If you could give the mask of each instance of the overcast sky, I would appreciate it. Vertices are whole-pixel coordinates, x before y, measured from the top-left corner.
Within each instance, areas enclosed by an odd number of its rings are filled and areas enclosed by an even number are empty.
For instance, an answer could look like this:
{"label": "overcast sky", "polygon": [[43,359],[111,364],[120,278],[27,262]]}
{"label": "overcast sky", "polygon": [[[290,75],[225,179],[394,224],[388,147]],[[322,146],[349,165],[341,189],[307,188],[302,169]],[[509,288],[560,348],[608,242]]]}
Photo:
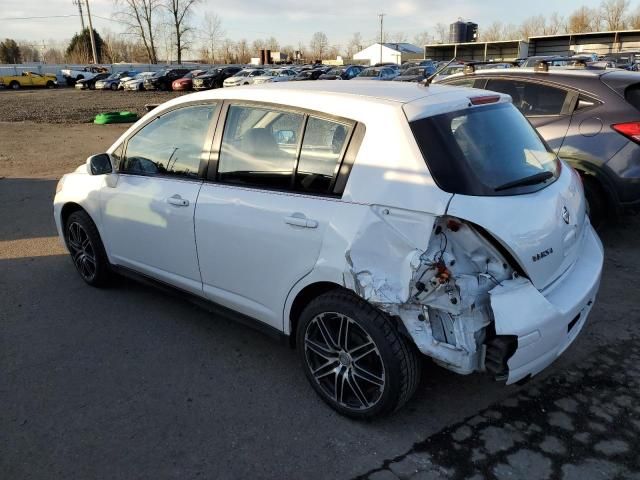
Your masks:
{"label": "overcast sky", "polygon": [[[326,32],[331,44],[346,44],[354,32],[360,32],[365,40],[375,38],[378,30],[378,13],[385,12],[385,31],[393,32],[402,31],[407,33],[410,42],[414,35],[427,29],[432,31],[437,22],[448,24],[460,17],[480,23],[480,28],[496,20],[517,24],[529,16],[557,12],[565,16],[579,6],[597,7],[601,0],[405,0],[394,2],[375,0],[203,0],[194,10],[192,21],[196,26],[206,12],[214,12],[221,18],[226,35],[233,40],[244,38],[250,41],[274,35],[281,44],[297,45],[299,41],[307,43],[315,31]],[[0,0],[0,36],[37,43],[67,40],[80,28],[80,20],[72,0]],[[95,27],[101,34],[105,31],[122,32],[122,26],[112,19],[114,11],[114,0],[89,0]],[[76,15],[72,17],[19,20],[15,17],[59,16]],[[632,0],[632,9],[640,5],[640,0]]]}

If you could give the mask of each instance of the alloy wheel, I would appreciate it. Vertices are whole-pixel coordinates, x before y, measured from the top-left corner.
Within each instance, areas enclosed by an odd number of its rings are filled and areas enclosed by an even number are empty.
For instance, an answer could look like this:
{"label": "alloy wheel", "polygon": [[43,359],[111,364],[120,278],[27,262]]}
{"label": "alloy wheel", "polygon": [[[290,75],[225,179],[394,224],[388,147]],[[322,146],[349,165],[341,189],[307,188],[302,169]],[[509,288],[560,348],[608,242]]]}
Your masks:
{"label": "alloy wheel", "polygon": [[81,276],[86,280],[90,281],[96,276],[96,257],[95,252],[87,233],[83,227],[77,222],[69,223],[67,242],[74,263]]}
{"label": "alloy wheel", "polygon": [[328,398],[345,408],[352,410],[366,410],[375,406],[381,399],[385,384],[385,372],[383,360],[377,346],[369,334],[352,319],[343,314],[334,312],[325,312],[314,317],[307,326],[304,338],[305,357],[311,376]]}

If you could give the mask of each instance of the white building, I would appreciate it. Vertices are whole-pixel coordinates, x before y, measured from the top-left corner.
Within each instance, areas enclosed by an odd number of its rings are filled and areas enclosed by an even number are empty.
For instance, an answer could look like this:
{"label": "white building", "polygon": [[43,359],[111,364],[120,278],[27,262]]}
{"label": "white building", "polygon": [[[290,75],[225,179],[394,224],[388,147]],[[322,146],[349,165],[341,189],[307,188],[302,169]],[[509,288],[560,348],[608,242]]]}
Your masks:
{"label": "white building", "polygon": [[368,61],[370,65],[378,63],[385,63],[389,62],[393,63],[400,64],[408,60],[422,59],[424,54],[424,49],[408,43],[383,43],[381,48],[381,43],[376,43],[353,55],[353,59],[356,60]]}

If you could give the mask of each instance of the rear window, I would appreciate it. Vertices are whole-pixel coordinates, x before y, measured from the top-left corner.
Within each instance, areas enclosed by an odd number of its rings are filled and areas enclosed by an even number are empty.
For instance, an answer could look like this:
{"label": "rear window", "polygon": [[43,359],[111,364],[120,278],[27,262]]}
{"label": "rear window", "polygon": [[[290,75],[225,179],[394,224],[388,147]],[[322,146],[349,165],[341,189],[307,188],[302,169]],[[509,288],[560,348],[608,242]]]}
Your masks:
{"label": "rear window", "polygon": [[411,129],[432,175],[439,187],[448,192],[476,196],[493,196],[529,193],[539,190],[553,182],[559,173],[557,157],[548,147],[529,123],[511,103],[505,103],[490,106],[476,107],[429,117],[411,122]]}

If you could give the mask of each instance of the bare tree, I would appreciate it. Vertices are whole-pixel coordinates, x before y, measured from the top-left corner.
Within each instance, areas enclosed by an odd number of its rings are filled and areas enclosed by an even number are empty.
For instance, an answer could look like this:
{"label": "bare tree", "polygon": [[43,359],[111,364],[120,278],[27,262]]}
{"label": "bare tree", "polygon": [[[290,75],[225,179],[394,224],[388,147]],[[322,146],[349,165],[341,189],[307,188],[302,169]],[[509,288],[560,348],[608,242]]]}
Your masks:
{"label": "bare tree", "polygon": [[272,36],[272,37],[267,38],[265,41],[265,48],[270,50],[273,52],[278,51],[280,48],[279,43],[276,38]]}
{"label": "bare tree", "polygon": [[625,17],[630,4],[629,0],[603,0],[601,4],[600,11],[601,12],[605,29],[610,31],[621,30],[625,29]]}
{"label": "bare tree", "polygon": [[495,21],[485,28],[479,31],[480,40],[484,42],[497,41],[505,39],[503,35],[504,29],[504,25],[499,21]]}
{"label": "bare tree", "polygon": [[235,63],[236,59],[234,53],[236,49],[235,45],[233,41],[227,38],[222,41],[220,49],[219,54],[223,59],[224,63]]}
{"label": "bare tree", "polygon": [[554,35],[566,32],[566,24],[564,18],[555,11],[548,19],[545,24],[543,35]]}
{"label": "bare tree", "polygon": [[257,56],[259,56],[260,52],[260,50],[266,49],[266,42],[261,39],[257,39],[252,42],[251,46],[253,53]]}
{"label": "bare tree", "polygon": [[413,41],[416,46],[422,47],[427,44],[432,43],[433,39],[429,32],[425,30],[425,31],[419,33],[414,36]]}
{"label": "bare tree", "polygon": [[249,51],[249,45],[246,39],[242,39],[235,43],[236,60],[240,63],[248,63],[251,57]]}
{"label": "bare tree", "polygon": [[311,51],[314,56],[314,60],[322,60],[325,54],[328,47],[328,40],[326,34],[321,32],[314,33],[310,42],[309,47]]}
{"label": "bare tree", "polygon": [[435,38],[436,42],[441,43],[445,43],[449,41],[449,30],[447,26],[445,24],[441,23],[437,23],[435,27]]}
{"label": "bare tree", "polygon": [[39,62],[40,60],[40,55],[39,50],[37,45],[31,44],[27,44],[19,41],[18,45],[21,55],[22,59],[22,63],[26,63]]}
{"label": "bare tree", "polygon": [[204,33],[207,41],[206,54],[207,60],[211,63],[215,63],[215,54],[217,46],[224,34],[224,30],[222,28],[222,21],[219,16],[213,13],[207,12],[204,16],[203,25]]}
{"label": "bare tree", "polygon": [[544,34],[546,23],[545,17],[542,15],[537,15],[525,19],[521,25],[520,30],[520,37],[526,39],[530,37]]}
{"label": "bare tree", "polygon": [[640,29],[640,6],[639,6],[628,16],[627,23],[628,28],[635,29]]}
{"label": "bare tree", "polygon": [[360,32],[355,32],[350,40],[347,45],[346,50],[346,56],[352,59],[354,54],[362,50],[363,41]]}
{"label": "bare tree", "polygon": [[200,0],[165,0],[164,5],[170,16],[173,29],[173,35],[175,42],[177,63],[181,65],[183,51],[189,48],[189,44],[187,40],[187,36],[192,29],[188,22],[190,13],[193,8]]}
{"label": "bare tree", "polygon": [[143,44],[147,54],[149,63],[157,63],[157,58],[156,47],[154,38],[156,27],[156,13],[161,4],[159,0],[114,0],[118,9],[115,16],[128,26],[129,31],[138,37]]}
{"label": "bare tree", "polygon": [[404,43],[408,41],[408,37],[406,33],[401,31],[397,31],[395,32],[391,32],[387,33],[385,40],[386,42],[391,43]]}
{"label": "bare tree", "polygon": [[567,24],[567,33],[580,33],[598,30],[598,28],[593,28],[599,26],[599,16],[596,11],[584,6],[574,11],[569,17]]}

